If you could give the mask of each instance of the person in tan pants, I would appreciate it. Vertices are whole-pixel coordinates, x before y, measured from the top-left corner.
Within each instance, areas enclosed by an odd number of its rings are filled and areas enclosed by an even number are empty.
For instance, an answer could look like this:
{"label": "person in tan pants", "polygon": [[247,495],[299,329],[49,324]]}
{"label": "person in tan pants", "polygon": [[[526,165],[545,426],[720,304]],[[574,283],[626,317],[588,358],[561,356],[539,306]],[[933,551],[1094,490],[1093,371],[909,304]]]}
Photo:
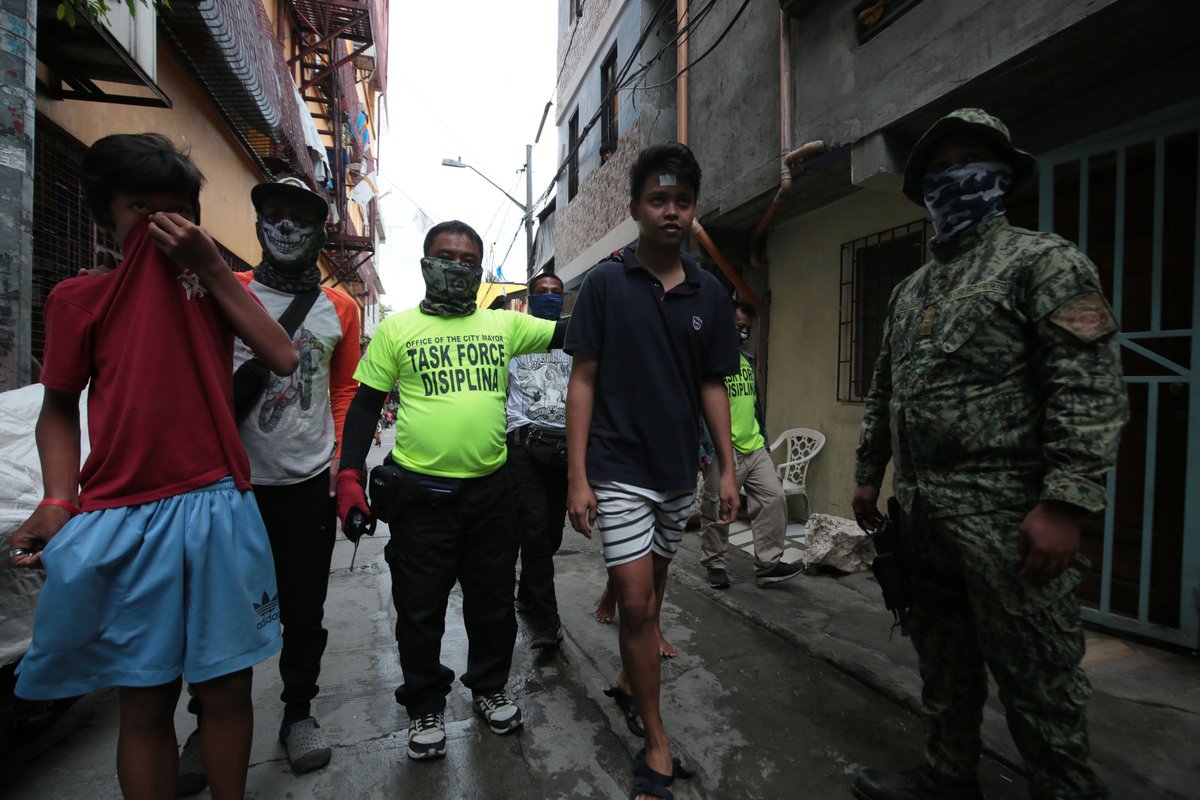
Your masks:
{"label": "person in tan pants", "polygon": [[[767,448],[753,356],[741,351],[739,372],[726,378],[726,387],[729,395],[736,482],[740,492],[744,492],[753,534],[756,579],[759,586],[764,587],[790,579],[801,572],[800,565],[782,563],[787,519],[787,509],[782,487]],[[705,477],[702,502],[701,561],[707,570],[710,587],[727,589],[730,585],[724,558],[729,536],[728,526],[716,523],[717,513],[719,470],[711,457],[701,456],[701,462]],[[756,310],[749,303],[734,301],[735,325],[742,345],[749,339]]]}

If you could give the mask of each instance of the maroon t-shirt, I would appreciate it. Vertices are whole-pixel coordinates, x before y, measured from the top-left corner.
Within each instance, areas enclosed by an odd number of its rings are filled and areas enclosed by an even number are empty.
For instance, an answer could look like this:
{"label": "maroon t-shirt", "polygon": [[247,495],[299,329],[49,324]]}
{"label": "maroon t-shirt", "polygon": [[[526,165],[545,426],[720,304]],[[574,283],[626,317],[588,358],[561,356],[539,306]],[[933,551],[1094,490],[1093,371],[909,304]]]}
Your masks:
{"label": "maroon t-shirt", "polygon": [[91,451],[81,470],[81,505],[85,511],[142,504],[196,489],[231,475],[240,489],[249,489],[249,464],[234,421],[231,373],[234,331],[215,299],[200,286],[196,276],[156,249],[148,235],[148,221],[131,230],[125,242],[125,258],[118,268],[105,276],[72,278],[57,285],[47,299],[45,314],[47,334],[41,383],[50,389],[77,393],[89,385],[88,419]]}

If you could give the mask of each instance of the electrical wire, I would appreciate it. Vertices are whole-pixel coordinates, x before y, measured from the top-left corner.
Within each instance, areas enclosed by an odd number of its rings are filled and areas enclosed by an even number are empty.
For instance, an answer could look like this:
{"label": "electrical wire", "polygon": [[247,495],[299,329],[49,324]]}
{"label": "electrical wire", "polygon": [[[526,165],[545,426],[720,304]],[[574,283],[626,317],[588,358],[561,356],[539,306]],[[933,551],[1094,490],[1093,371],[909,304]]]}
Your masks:
{"label": "electrical wire", "polygon": [[[554,86],[555,92],[567,65],[569,56],[575,37],[580,25],[581,18],[577,18],[573,27],[566,49],[565,49],[562,63],[558,72]],[[569,3],[575,0],[568,0]]]}
{"label": "electrical wire", "polygon": [[498,205],[492,217],[489,221],[488,225],[484,230],[482,237],[486,240],[490,234],[497,217],[499,217],[504,208],[508,203],[507,199],[500,205]]}
{"label": "electrical wire", "polygon": [[700,55],[686,65],[670,79],[659,83],[641,87],[642,91],[661,87],[672,83],[711,53],[722,41],[736,23],[749,4],[750,0],[744,0],[741,6],[716,40]]}
{"label": "electrical wire", "polygon": [[[704,20],[714,7],[718,0],[711,0],[689,17],[688,23],[678,29],[674,35],[635,73],[628,75],[628,71],[661,13],[671,0],[664,0],[656,9],[630,54],[613,86],[601,101],[596,112],[579,132],[575,145],[562,161],[547,187],[540,195],[534,206],[539,206],[548,199],[563,172],[582,146],[591,130],[600,119],[606,106],[610,102],[617,91],[627,88],[650,69],[663,53],[682,37],[689,34]],[[750,0],[745,1],[711,47],[678,74],[681,74],[711,52],[724,38],[748,5]],[[665,85],[677,79],[678,75],[670,81],[655,86]],[[643,86],[642,90],[655,87]]]}
{"label": "electrical wire", "polygon": [[502,269],[508,258],[518,237],[519,237],[523,227],[523,225],[518,227],[506,251],[504,257],[499,261],[500,269]]}
{"label": "electrical wire", "polygon": [[[576,146],[566,157],[557,170],[546,188],[539,196],[533,206],[538,207],[547,200],[571,157],[576,153],[589,132],[601,115],[603,109],[618,89],[628,78],[627,73],[651,32],[656,26],[658,19],[672,0],[662,0],[652,13],[650,18],[621,69],[613,86],[602,100],[596,112],[579,135]],[[710,0],[709,7],[717,0]]]}
{"label": "electrical wire", "polygon": [[[497,229],[501,230],[512,207],[511,201],[506,197],[498,207],[483,234],[483,238],[487,239],[492,229],[496,219],[500,215],[502,211],[505,212]],[[520,173],[518,173],[518,177],[514,179],[513,184],[506,194],[511,195],[518,189],[520,182]]]}
{"label": "electrical wire", "polygon": [[565,70],[576,34],[581,25],[583,0],[567,0],[568,4],[578,2],[576,18],[563,56],[563,60],[558,71],[552,91],[552,96],[547,102],[543,113],[542,120],[535,138],[535,144],[539,141],[544,122],[551,106],[560,81]]}
{"label": "electrical wire", "polygon": [[462,147],[464,152],[483,169],[486,162],[470,150],[468,146],[438,114],[432,105],[423,96],[413,83],[402,77],[402,81],[426,109],[432,118]]}
{"label": "electrical wire", "polygon": [[402,189],[398,185],[381,175],[381,188],[385,182],[390,190],[394,190],[410,202],[422,214],[427,218],[431,220],[438,221],[439,218],[429,213],[416,201]]}

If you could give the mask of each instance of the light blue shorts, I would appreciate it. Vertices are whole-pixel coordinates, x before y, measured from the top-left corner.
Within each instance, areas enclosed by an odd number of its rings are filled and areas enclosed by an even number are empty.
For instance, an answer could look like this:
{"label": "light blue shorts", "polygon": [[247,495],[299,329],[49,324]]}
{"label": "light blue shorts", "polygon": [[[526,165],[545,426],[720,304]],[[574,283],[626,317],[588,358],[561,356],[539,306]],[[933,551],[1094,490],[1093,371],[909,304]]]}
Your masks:
{"label": "light blue shorts", "polygon": [[268,536],[251,492],[240,492],[229,477],[197,490],[141,505],[88,512],[75,517],[52,539],[41,555],[47,576],[37,608],[31,646],[18,667],[17,695],[33,701],[76,696],[104,686],[156,686],[184,675],[190,683],[202,682],[250,667],[281,650],[276,582]]}

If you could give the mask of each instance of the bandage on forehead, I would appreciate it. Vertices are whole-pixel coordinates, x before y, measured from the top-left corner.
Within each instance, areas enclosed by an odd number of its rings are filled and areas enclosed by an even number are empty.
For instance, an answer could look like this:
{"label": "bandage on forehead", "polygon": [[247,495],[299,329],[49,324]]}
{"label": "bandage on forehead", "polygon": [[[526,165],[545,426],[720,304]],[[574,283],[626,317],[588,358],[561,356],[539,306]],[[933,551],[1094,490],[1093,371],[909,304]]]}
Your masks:
{"label": "bandage on forehead", "polygon": [[678,181],[676,176],[672,174],[661,174],[659,177],[659,186],[673,186],[677,185]]}

